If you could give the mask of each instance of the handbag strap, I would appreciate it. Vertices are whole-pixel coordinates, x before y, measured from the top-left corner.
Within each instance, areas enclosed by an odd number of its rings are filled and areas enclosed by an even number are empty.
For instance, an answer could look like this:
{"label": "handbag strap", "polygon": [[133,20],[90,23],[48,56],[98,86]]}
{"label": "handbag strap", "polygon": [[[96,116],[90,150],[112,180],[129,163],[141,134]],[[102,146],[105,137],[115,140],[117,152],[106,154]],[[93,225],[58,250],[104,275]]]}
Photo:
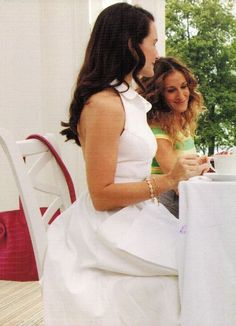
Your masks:
{"label": "handbag strap", "polygon": [[69,172],[61,158],[54,146],[43,136],[39,134],[31,134],[33,135],[29,135],[26,139],[36,139],[43,143],[49,150],[55,159],[61,169],[62,172],[65,178],[68,188],[70,196],[71,202],[72,204],[76,199],[76,194],[73,182]]}

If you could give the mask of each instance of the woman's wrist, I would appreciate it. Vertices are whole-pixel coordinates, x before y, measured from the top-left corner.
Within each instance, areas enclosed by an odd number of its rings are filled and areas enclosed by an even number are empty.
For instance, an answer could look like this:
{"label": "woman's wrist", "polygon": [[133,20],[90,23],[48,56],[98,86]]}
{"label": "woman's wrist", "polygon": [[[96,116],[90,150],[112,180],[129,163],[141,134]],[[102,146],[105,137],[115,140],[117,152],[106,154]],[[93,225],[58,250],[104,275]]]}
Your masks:
{"label": "woman's wrist", "polygon": [[178,181],[180,180],[178,180],[173,176],[171,172],[169,172],[169,173],[165,175],[166,181],[167,186],[169,189],[170,190],[176,189],[178,186]]}
{"label": "woman's wrist", "polygon": [[178,181],[170,174],[172,173],[166,173],[168,174],[160,175],[152,175],[151,179],[153,180],[155,196],[159,196],[162,192],[165,192],[169,190],[176,189],[178,185]]}
{"label": "woman's wrist", "polygon": [[149,190],[150,198],[155,204],[159,204],[159,200],[158,198],[159,194],[158,190],[159,188],[157,183],[155,179],[151,176],[145,179],[145,181],[147,184]]}

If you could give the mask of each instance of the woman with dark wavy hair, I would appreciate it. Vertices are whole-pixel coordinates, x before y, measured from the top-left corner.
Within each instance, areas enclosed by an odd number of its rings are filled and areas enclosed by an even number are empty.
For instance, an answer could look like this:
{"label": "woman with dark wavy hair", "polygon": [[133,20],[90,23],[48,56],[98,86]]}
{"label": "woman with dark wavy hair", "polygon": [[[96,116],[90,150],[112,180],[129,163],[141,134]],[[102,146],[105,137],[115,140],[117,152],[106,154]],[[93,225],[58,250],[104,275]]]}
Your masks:
{"label": "woman with dark wavy hair", "polygon": [[179,181],[201,173],[207,165],[193,154],[178,161],[168,174],[160,176],[151,176],[151,163],[156,151],[156,139],[147,123],[146,114],[152,106],[132,88],[132,79],[141,87],[140,76],[153,77],[154,64],[158,55],[156,50],[157,34],[153,16],[144,9],[124,3],[118,3],[105,9],[98,17],[92,32],[85,56],[85,60],[80,72],[70,108],[69,123],[62,123],[66,127],[62,133],[82,147],[86,168],[88,191],[81,193],[77,201],[50,225],[48,232],[48,249],[46,254],[43,281],[44,314],[45,326],[178,326],[179,304],[175,243],[178,232],[178,222],[163,205],[157,205],[157,197],[161,192],[176,188]]}
{"label": "woman with dark wavy hair", "polygon": [[[144,89],[140,89],[140,93],[152,104],[152,109],[147,113],[148,121],[157,140],[157,151],[152,163],[152,174],[159,174],[168,173],[173,167],[178,157],[188,154],[196,154],[196,149],[194,143],[194,138],[197,122],[198,115],[204,110],[202,96],[197,90],[198,83],[195,77],[188,67],[174,57],[161,57],[156,61],[154,69],[154,76],[150,78],[143,77]],[[178,205],[179,201],[178,194],[173,190],[160,194],[160,201],[169,209],[171,213],[178,217],[179,213],[179,209]]]}

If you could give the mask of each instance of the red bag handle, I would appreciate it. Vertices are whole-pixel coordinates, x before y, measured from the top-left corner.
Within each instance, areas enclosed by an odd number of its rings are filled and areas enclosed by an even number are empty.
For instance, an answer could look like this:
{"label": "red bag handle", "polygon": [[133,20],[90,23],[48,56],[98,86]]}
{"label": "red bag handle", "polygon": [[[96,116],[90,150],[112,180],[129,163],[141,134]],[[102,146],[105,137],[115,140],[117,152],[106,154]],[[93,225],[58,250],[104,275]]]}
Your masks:
{"label": "red bag handle", "polygon": [[36,139],[40,141],[47,146],[47,147],[54,157],[58,164],[61,169],[61,170],[65,177],[69,192],[71,201],[72,204],[76,199],[76,194],[73,182],[69,172],[61,158],[58,153],[54,147],[44,136],[37,134],[33,134],[29,136],[28,135],[27,139]]}

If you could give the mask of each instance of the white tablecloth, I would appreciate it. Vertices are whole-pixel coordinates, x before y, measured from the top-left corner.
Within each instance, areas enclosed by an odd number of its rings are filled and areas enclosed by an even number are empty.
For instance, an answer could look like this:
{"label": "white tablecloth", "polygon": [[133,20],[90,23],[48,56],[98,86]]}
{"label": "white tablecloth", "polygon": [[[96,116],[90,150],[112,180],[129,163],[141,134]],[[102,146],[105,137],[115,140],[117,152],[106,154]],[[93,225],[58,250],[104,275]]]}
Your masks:
{"label": "white tablecloth", "polygon": [[182,308],[181,313],[181,326],[236,326],[236,182],[226,182],[206,181],[194,179],[194,180],[180,183],[179,189],[180,197],[180,227],[178,252],[179,256],[179,273],[181,304]]}

